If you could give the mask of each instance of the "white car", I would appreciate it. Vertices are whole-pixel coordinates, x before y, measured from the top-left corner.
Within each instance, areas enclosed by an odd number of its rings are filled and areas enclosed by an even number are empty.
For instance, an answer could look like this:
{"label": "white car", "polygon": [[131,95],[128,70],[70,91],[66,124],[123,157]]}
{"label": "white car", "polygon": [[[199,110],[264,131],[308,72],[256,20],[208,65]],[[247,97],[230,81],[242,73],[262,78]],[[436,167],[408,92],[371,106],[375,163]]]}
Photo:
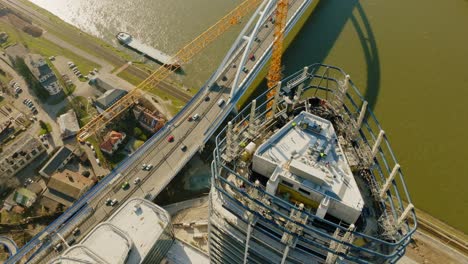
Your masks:
{"label": "white car", "polygon": [[110,206],[113,206],[117,204],[118,202],[116,198],[115,198],[110,202]]}
{"label": "white car", "polygon": [[136,178],[134,181],[135,186],[136,185],[140,183],[141,181],[141,179],[140,178]]}

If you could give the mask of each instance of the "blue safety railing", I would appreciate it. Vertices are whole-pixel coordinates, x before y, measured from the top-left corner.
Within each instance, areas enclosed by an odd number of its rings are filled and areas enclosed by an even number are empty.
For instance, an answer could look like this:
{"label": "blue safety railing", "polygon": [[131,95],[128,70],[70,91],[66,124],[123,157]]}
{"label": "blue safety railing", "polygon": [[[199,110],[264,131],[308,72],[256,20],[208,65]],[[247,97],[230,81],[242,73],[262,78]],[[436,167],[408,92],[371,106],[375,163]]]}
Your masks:
{"label": "blue safety railing", "polygon": [[[356,231],[351,232],[357,238],[361,238],[368,242],[362,247],[338,240],[331,235],[316,228],[296,222],[287,215],[275,210],[268,206],[249,196],[245,191],[223,178],[220,174],[224,170],[228,175],[233,175],[245,185],[253,188],[253,184],[247,179],[241,176],[223,162],[220,155],[224,150],[226,141],[225,137],[227,128],[224,128],[216,137],[216,147],[213,154],[214,158],[212,169],[213,178],[212,183],[217,190],[225,194],[232,202],[254,214],[259,214],[236,200],[232,195],[225,191],[224,185],[234,191],[278,217],[290,220],[317,236],[340,243],[348,247],[352,253],[363,252],[367,256],[361,258],[351,255],[343,256],[352,261],[364,263],[370,262],[372,258],[379,258],[390,263],[394,263],[404,255],[405,249],[417,227],[417,221],[414,209],[410,213],[411,222],[406,220],[401,227],[405,232],[399,234],[399,239],[395,241],[386,240]],[[304,85],[304,93],[321,91],[324,96],[334,96],[334,92],[342,86],[342,82],[347,74],[339,68],[333,66],[318,64],[308,65],[307,77],[302,81]],[[373,179],[381,186],[393,168],[398,162],[385,135],[378,149],[378,154],[374,159],[375,166],[371,166]],[[387,199],[380,202],[384,209],[386,204],[390,205],[391,214],[396,218],[404,209],[404,202],[412,203],[400,168],[396,178],[392,183],[393,189],[388,191]],[[351,80],[343,102],[347,117],[354,120],[359,115],[360,107],[365,100]],[[360,136],[364,144],[371,148],[371,143],[376,141],[376,136],[382,129],[377,119],[371,110],[366,109],[367,115],[360,130]],[[239,142],[243,141],[243,132],[249,127],[245,125],[249,119],[251,108],[251,102],[231,121],[234,125]],[[267,114],[272,110],[266,107],[268,101],[273,100],[267,98],[268,90],[256,98],[257,103],[255,120],[261,124],[267,124]],[[289,211],[293,209],[299,210],[296,206],[267,193],[263,190],[259,189],[270,201]],[[323,222],[335,228],[339,228],[346,233],[346,228],[324,219],[318,219],[314,214],[306,213],[312,219]],[[304,74],[303,69],[282,80],[282,86]],[[318,246],[310,242],[320,249],[339,254],[327,247]],[[288,233],[288,231],[272,222],[278,228]],[[280,98],[277,105],[284,103],[284,99]],[[386,248],[390,252],[384,252],[382,248]],[[282,89],[281,93],[285,93]]]}

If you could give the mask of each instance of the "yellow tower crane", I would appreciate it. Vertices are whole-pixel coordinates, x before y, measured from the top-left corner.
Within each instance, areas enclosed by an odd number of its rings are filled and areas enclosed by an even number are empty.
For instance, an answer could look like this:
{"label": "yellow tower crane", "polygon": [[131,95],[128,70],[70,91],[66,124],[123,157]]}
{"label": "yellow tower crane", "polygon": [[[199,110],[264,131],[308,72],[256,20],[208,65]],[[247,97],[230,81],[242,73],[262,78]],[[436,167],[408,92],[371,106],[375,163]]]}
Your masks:
{"label": "yellow tower crane", "polygon": [[177,65],[173,67],[167,67],[161,66],[156,70],[146,79],[105,111],[97,116],[79,130],[77,137],[78,141],[83,142],[88,138],[98,132],[113,120],[132,106],[142,95],[140,90],[149,90],[156,87],[166,78],[171,74],[179,69],[180,65],[188,63],[192,58],[220,36],[228,29],[239,22],[241,18],[248,14],[262,2],[262,0],[246,0],[242,3],[199,36],[193,40],[174,55]]}
{"label": "yellow tower crane", "polygon": [[[281,64],[282,60],[283,46],[284,34],[285,26],[287,21],[288,7],[288,0],[278,0],[276,9],[275,18],[274,41],[272,49],[272,53],[271,62],[267,77],[267,85],[269,89],[275,86],[281,79],[281,70],[282,66]],[[274,97],[276,89],[272,89],[267,95],[267,99]],[[267,106],[271,107],[273,101],[270,101]]]}

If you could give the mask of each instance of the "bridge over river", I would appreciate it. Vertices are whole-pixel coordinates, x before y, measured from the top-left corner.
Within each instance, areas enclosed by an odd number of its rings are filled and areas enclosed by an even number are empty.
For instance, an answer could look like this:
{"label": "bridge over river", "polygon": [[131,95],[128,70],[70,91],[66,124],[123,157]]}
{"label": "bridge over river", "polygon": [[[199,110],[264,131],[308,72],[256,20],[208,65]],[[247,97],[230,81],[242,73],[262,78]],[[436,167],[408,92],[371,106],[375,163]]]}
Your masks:
{"label": "bridge over river", "polygon": [[[57,242],[66,241],[74,229],[79,227],[81,231],[80,239],[95,226],[106,219],[118,206],[112,207],[104,205],[107,198],[116,199],[121,204],[126,200],[132,197],[144,197],[151,200],[158,195],[193,156],[197,152],[203,149],[204,145],[223,122],[229,113],[233,111],[239,99],[254,81],[258,78],[262,78],[261,72],[270,58],[273,41],[274,20],[269,19],[275,11],[276,1],[272,0],[265,0],[254,13],[216,71],[207,82],[179,113],[132,155],[76,202],[63,214],[36,236],[7,261],[7,263],[26,262],[30,263],[47,262],[58,255],[52,248]],[[317,4],[318,0],[291,0],[285,32],[286,39],[292,39],[297,32],[296,26],[301,26]],[[150,171],[142,170],[142,164],[153,164],[154,168]],[[130,187],[123,191],[121,186],[124,181],[130,182]],[[199,114],[200,119],[189,121],[188,117]],[[133,184],[135,178],[141,178],[141,183],[137,185]],[[167,141],[170,136],[174,138],[171,142]]]}

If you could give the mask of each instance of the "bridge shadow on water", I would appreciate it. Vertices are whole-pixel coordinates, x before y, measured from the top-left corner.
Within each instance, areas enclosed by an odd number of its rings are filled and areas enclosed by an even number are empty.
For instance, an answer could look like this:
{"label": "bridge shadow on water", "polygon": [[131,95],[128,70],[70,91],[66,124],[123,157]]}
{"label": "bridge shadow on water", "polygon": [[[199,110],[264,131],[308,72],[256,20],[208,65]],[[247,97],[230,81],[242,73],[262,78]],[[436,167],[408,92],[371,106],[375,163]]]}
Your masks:
{"label": "bridge shadow on water", "polygon": [[[288,76],[304,66],[316,63],[324,62],[332,50],[348,20],[353,27],[363,50],[367,68],[367,86],[360,89],[366,89],[364,95],[369,104],[370,109],[374,109],[378,97],[380,86],[380,64],[376,42],[367,15],[358,0],[322,0],[318,5],[288,48],[283,56],[284,76]],[[211,139],[205,147],[203,153],[196,155],[155,200],[159,204],[168,204],[196,197],[205,194],[209,191],[210,166],[214,144]],[[248,103],[266,90],[266,80],[263,80],[255,91],[249,96]],[[200,182],[206,184],[206,186],[200,186]]]}

